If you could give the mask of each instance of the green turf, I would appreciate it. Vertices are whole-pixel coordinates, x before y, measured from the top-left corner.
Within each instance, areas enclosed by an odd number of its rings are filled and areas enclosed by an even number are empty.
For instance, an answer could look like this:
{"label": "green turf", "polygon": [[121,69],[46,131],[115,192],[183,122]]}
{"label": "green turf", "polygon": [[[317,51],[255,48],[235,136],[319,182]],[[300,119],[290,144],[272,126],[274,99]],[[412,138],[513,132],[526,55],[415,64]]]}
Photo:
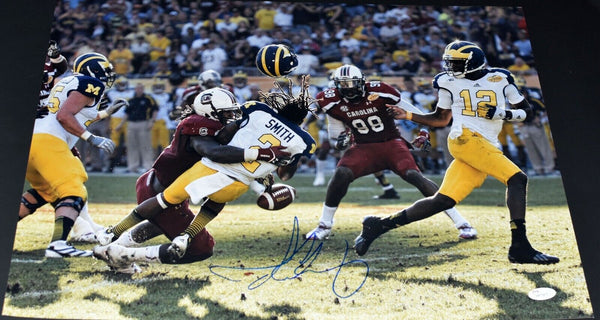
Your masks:
{"label": "green turf", "polygon": [[[373,200],[372,196],[382,193],[372,177],[360,178],[353,184],[336,215],[333,237],[324,242],[305,242],[298,236],[314,227],[318,221],[326,187],[312,187],[312,177],[300,175],[289,182],[298,189],[298,200],[285,210],[272,212],[254,206],[255,195],[248,193],[230,205],[207,227],[216,239],[215,254],[209,260],[187,265],[146,265],[141,274],[130,276],[111,273],[102,261],[89,258],[43,259],[43,251],[50,237],[52,226],[52,209],[47,206],[18,225],[3,314],[11,316],[92,319],[367,319],[557,319],[590,317],[592,312],[568,209],[560,178],[530,179],[527,223],[531,242],[538,249],[558,256],[562,259],[559,264],[548,266],[510,264],[506,258],[510,237],[508,212],[504,204],[504,185],[489,179],[457,208],[479,230],[480,238],[473,241],[459,241],[451,221],[443,214],[393,230],[376,241],[367,255],[359,258],[350,247],[360,231],[362,217],[371,214],[389,214],[405,207],[421,197],[416,190],[396,177],[389,177],[403,197],[399,200]],[[91,176],[87,185],[90,193],[90,212],[96,221],[106,225],[115,223],[133,208],[135,177]],[[558,295],[547,301],[533,301],[526,294],[535,287],[553,287]],[[163,236],[150,241],[154,244],[168,241]],[[438,184],[440,177],[432,177]],[[79,245],[89,249],[93,245]]]}

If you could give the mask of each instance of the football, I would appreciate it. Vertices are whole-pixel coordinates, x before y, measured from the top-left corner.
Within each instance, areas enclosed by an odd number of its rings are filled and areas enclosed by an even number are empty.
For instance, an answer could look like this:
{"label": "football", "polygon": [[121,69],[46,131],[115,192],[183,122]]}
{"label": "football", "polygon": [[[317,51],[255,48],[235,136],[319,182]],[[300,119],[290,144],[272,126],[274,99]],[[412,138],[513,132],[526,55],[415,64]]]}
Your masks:
{"label": "football", "polygon": [[262,208],[266,210],[279,210],[284,208],[291,204],[294,200],[296,195],[296,189],[290,185],[282,184],[273,184],[270,191],[266,191],[259,195],[257,199],[257,205]]}

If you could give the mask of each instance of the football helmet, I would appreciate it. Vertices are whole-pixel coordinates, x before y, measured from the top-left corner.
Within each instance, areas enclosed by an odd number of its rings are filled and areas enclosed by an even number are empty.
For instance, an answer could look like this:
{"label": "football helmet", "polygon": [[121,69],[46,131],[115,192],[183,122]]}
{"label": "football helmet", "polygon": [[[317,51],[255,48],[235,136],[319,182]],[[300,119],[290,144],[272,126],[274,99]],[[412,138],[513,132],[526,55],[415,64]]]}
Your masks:
{"label": "football helmet", "polygon": [[233,82],[234,86],[238,88],[242,88],[246,86],[247,84],[248,79],[248,75],[245,72],[241,71],[237,71],[233,76]]}
{"label": "football helmet", "polygon": [[281,77],[290,73],[296,69],[298,65],[298,60],[296,55],[289,46],[281,44],[273,44],[262,47],[256,55],[256,66],[261,73],[270,77]]}
{"label": "football helmet", "polygon": [[198,79],[199,83],[203,88],[205,90],[221,86],[222,82],[222,80],[221,75],[217,72],[211,69],[209,69],[199,74]]}
{"label": "football helmet", "polygon": [[107,87],[111,88],[116,76],[113,66],[105,56],[95,52],[81,54],[74,60],[73,67],[73,73],[80,74],[96,78],[104,83]]}
{"label": "football helmet", "polygon": [[471,42],[456,40],[447,45],[442,56],[443,64],[443,69],[447,74],[456,78],[462,78],[467,74],[484,68],[486,64],[486,59],[485,54],[479,46]]}
{"label": "football helmet", "polygon": [[365,92],[365,78],[363,74],[359,68],[355,66],[351,65],[343,65],[335,70],[333,74],[333,79],[335,86],[343,97],[351,101],[362,98]]}
{"label": "football helmet", "polygon": [[225,125],[238,119],[241,113],[240,106],[235,97],[230,91],[222,88],[210,88],[212,89],[205,90],[199,93],[194,99],[193,106],[194,111],[199,115],[204,116],[210,119],[218,121]]}

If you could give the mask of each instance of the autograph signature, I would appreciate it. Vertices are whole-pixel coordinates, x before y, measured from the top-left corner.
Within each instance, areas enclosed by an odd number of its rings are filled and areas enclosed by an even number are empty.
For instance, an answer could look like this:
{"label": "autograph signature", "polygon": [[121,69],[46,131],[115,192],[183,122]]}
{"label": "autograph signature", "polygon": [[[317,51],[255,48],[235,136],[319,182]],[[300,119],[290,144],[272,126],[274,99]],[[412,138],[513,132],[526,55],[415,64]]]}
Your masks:
{"label": "autograph signature", "polygon": [[[269,266],[257,267],[251,267],[239,266],[241,267],[213,265],[209,266],[209,270],[214,274],[229,281],[237,282],[242,281],[223,275],[218,271],[235,270],[245,271],[244,274],[253,274],[246,271],[265,271],[265,274],[259,274],[257,279],[251,282],[247,287],[251,290],[258,288],[270,280],[279,281],[283,281],[295,279],[306,273],[325,273],[336,269],[334,278],[332,282],[332,290],[335,295],[341,298],[347,298],[358,292],[364,284],[367,278],[369,271],[369,267],[366,261],[358,259],[346,261],[349,249],[348,241],[346,245],[341,262],[335,266],[321,270],[312,269],[312,265],[317,259],[321,253],[323,245],[323,241],[306,240],[300,244],[299,237],[299,225],[297,217],[295,217],[292,232],[287,250],[279,264]],[[344,277],[343,268],[350,265],[356,265],[360,268],[364,268],[364,277],[360,283],[347,295],[340,294],[337,289],[338,285],[337,282]],[[305,250],[304,256],[297,260],[298,265],[291,264],[287,267],[292,267],[292,274],[287,276],[282,274],[290,269],[288,268],[282,268],[293,260],[297,254],[302,255]],[[343,291],[349,291],[346,286]]]}

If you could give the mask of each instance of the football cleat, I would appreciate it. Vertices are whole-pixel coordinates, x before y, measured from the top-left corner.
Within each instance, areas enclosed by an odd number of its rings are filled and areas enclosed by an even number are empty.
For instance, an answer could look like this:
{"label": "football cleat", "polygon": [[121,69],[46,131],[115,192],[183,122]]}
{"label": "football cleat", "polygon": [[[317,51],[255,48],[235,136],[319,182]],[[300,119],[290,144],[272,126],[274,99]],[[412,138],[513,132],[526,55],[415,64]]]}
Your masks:
{"label": "football cleat", "polygon": [[372,198],[377,199],[400,199],[400,195],[397,193],[395,189],[388,189],[387,191],[386,189],[382,195],[375,196]]}
{"label": "football cleat", "polygon": [[97,231],[95,235],[98,243],[103,246],[107,245],[114,241],[115,239],[116,241],[115,236],[112,230],[112,227],[107,227]]}
{"label": "football cleat", "polygon": [[138,246],[141,244],[134,240],[130,231],[128,230],[119,236],[119,238],[112,243],[117,244],[126,247],[133,247]]}
{"label": "football cleat", "polygon": [[103,259],[111,269],[113,271],[117,273],[132,274],[141,272],[141,268],[133,262],[134,253],[133,249],[114,244],[106,246],[104,253],[106,260]]}
{"label": "football cleat", "polygon": [[508,254],[508,260],[512,263],[518,263],[522,264],[526,263],[537,264],[552,264],[557,263],[561,260],[557,257],[545,254],[536,250],[532,248],[528,249],[524,249],[518,250],[511,247]]}
{"label": "football cleat", "polygon": [[70,241],[74,242],[87,243],[97,243],[98,241],[94,232],[86,232],[88,233],[80,234],[75,234],[70,236]]}
{"label": "football cleat", "polygon": [[320,222],[318,226],[316,228],[309,232],[305,235],[305,239],[310,240],[323,240],[328,239],[331,233],[331,231],[333,223],[329,225],[325,224],[324,222]]}
{"label": "football cleat", "polygon": [[80,250],[72,246],[71,244],[64,240],[58,240],[50,243],[45,252],[45,257],[50,258],[78,257],[88,257],[92,256],[92,251],[86,250]]}
{"label": "football cleat", "polygon": [[376,238],[390,230],[390,229],[384,226],[382,222],[381,218],[373,216],[368,216],[364,218],[362,224],[363,226],[361,234],[355,239],[354,248],[356,253],[360,256],[364,255],[368,250],[370,245]]}
{"label": "football cleat", "polygon": [[471,226],[470,224],[466,223],[457,228],[459,232],[459,238],[469,240],[478,238],[477,237],[477,233],[476,229]]}

